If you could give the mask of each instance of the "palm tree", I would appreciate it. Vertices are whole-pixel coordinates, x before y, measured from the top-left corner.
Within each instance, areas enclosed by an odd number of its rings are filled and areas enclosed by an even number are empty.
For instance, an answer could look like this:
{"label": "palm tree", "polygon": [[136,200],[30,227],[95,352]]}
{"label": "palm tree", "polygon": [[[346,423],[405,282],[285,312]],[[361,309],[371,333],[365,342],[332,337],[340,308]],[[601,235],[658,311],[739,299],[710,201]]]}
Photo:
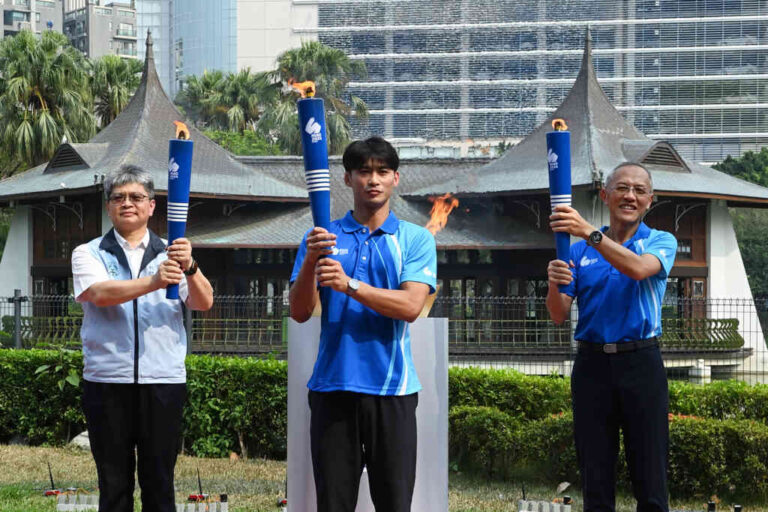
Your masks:
{"label": "palm tree", "polygon": [[104,127],[111,123],[127,105],[139,84],[142,67],[141,62],[133,59],[124,59],[115,55],[106,55],[93,62],[91,85],[92,93],[95,99],[95,112],[100,121],[100,126]]}
{"label": "palm tree", "polygon": [[201,76],[189,76],[185,81],[183,87],[176,96],[175,103],[182,108],[189,119],[202,126],[219,127],[217,123],[211,123],[215,116],[216,108],[211,108],[210,102],[207,101],[214,93],[223,87],[224,75],[221,71],[211,71],[205,70]]}
{"label": "palm tree", "polygon": [[5,175],[42,163],[51,158],[63,137],[72,142],[86,141],[95,134],[96,125],[92,110],[92,99],[88,84],[88,62],[79,51],[71,47],[66,35],[46,30],[39,39],[30,31],[22,31],[13,37],[7,37],[0,41],[0,150],[12,163],[3,171]]}
{"label": "palm tree", "polygon": [[[298,48],[286,51],[278,57],[278,68],[275,73],[276,77],[284,83],[301,82],[308,80],[314,81],[316,86],[316,97],[324,99],[326,106],[326,123],[330,154],[340,154],[351,138],[351,127],[348,117],[353,116],[360,120],[365,120],[368,116],[367,106],[361,98],[346,93],[347,84],[353,79],[365,77],[367,73],[364,62],[352,60],[340,50],[329,47],[317,41],[306,41]],[[288,152],[294,154],[301,154],[300,133],[297,128],[298,118],[295,106],[296,93],[285,94],[279,104],[271,106],[259,122],[260,130],[274,139]]]}
{"label": "palm tree", "polygon": [[274,103],[279,97],[279,86],[268,72],[254,73],[248,67],[236,73],[229,73],[225,75],[220,71],[205,71],[200,78],[193,76],[188,79],[183,90],[177,95],[176,102],[183,107],[191,119],[209,128],[239,132],[253,128],[263,112],[266,105]]}

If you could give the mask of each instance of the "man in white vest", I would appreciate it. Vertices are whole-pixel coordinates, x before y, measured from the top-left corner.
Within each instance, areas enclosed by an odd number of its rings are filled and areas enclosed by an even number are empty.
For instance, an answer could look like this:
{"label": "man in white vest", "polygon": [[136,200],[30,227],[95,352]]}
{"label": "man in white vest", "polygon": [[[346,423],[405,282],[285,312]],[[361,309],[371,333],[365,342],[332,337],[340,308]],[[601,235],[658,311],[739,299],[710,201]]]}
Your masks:
{"label": "man in white vest", "polygon": [[[182,237],[166,248],[166,242],[148,229],[148,221],[155,209],[154,188],[151,176],[137,166],[124,166],[107,177],[104,183],[106,206],[114,228],[104,235],[76,248],[71,256],[75,299],[83,305],[84,316],[81,334],[83,343],[84,377],[83,405],[93,454],[97,467],[100,495],[99,510],[110,512],[133,512],[134,474],[137,462],[143,512],[175,512],[173,474],[180,441],[183,407],[186,397],[185,361],[187,342],[183,321],[182,301],[192,310],[209,310],[213,302],[212,287],[192,257],[191,243]],[[166,285],[178,284],[180,300],[166,299]]]}

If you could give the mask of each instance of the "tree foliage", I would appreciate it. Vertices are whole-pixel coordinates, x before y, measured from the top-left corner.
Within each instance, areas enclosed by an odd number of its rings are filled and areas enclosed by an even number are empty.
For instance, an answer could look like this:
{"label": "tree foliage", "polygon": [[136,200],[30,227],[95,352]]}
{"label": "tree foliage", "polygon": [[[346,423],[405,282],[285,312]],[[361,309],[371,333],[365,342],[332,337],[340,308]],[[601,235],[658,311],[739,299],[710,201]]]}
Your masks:
{"label": "tree foliage", "polygon": [[242,132],[234,132],[223,130],[208,130],[203,133],[212,140],[235,155],[254,156],[277,155],[283,154],[279,146],[269,142],[262,136],[251,130],[246,130]]}
{"label": "tree foliage", "polygon": [[757,153],[748,150],[742,157],[734,158],[729,155],[722,162],[712,165],[715,169],[744,180],[768,187],[768,147],[764,147]]}
{"label": "tree foliage", "polygon": [[366,75],[364,62],[350,60],[343,52],[313,41],[303,43],[301,47],[287,51],[278,58],[278,69],[269,72],[253,73],[247,68],[237,73],[224,73],[220,71],[206,71],[202,75],[189,77],[183,89],[176,97],[176,102],[199,127],[215,130],[227,130],[245,135],[248,130],[256,131],[268,142],[278,146],[282,152],[299,155],[302,151],[296,104],[299,94],[288,84],[310,80],[316,82],[317,96],[325,101],[327,133],[330,153],[341,153],[351,138],[350,117],[367,119],[368,111],[363,100],[346,92],[347,86],[352,79]]}
{"label": "tree foliage", "polygon": [[[362,61],[351,60],[340,50],[329,47],[317,41],[306,41],[298,48],[289,50],[280,55],[277,60],[278,66],[276,73],[282,83],[289,84],[296,82],[313,81],[316,87],[316,97],[323,99],[325,103],[326,125],[329,153],[340,154],[351,139],[351,126],[348,118],[353,116],[364,121],[368,116],[368,110],[364,101],[359,97],[347,94],[346,89],[352,79],[365,77],[367,73],[365,65]],[[292,154],[301,154],[301,137],[298,128],[298,114],[294,105],[297,95],[296,91],[283,95],[279,106],[267,114],[260,123],[260,129],[265,133],[273,136],[285,151]]]}
{"label": "tree foliage", "polygon": [[107,55],[94,61],[92,68],[92,91],[95,101],[95,113],[102,128],[111,123],[128,104],[140,82],[143,67],[141,62],[133,59],[124,59],[116,55]]}
{"label": "tree foliage", "polygon": [[266,109],[279,98],[279,85],[273,79],[273,74],[266,72],[254,73],[248,67],[238,72],[225,74],[220,71],[205,71],[200,77],[192,76],[186,81],[184,89],[177,95],[176,101],[185,111],[192,121],[203,127],[218,130],[226,130],[237,132],[255,128],[257,121]]}
{"label": "tree foliage", "polygon": [[[768,298],[768,210],[739,208],[730,210],[741,254],[743,260],[753,296],[757,298]],[[768,148],[764,147],[757,153],[750,151],[746,152],[743,156],[736,158],[729,156],[720,163],[714,165],[713,168],[744,180],[768,187]]]}
{"label": "tree foliage", "polygon": [[46,31],[39,38],[30,31],[21,31],[16,36],[3,38],[0,42],[0,151],[9,159],[9,166],[4,174],[11,174],[16,171],[40,164],[50,159],[64,137],[71,142],[85,142],[95,134],[96,126],[92,108],[93,103],[89,83],[89,63],[82,54],[71,46],[66,36],[52,31]]}

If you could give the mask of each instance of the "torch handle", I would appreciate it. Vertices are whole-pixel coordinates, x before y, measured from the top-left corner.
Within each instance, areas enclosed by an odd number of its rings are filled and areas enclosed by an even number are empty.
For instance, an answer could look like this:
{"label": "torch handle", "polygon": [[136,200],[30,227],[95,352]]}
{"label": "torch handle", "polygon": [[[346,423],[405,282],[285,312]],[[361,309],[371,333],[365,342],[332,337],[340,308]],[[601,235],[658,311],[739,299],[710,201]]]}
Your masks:
{"label": "torch handle", "polygon": [[299,126],[302,138],[306,182],[314,225],[328,229],[330,228],[330,178],[325,114],[323,100],[318,98],[306,98],[298,101],[297,106],[298,110]]}
{"label": "torch handle", "polygon": [[[561,205],[571,206],[572,195],[571,165],[570,131],[554,131],[546,134],[550,193],[551,208]],[[557,259],[568,263],[570,259],[570,235],[566,233],[555,233]],[[564,291],[565,285],[559,285],[560,292]]]}
{"label": "torch handle", "polygon": [[[185,236],[186,227],[189,205],[189,200],[191,177],[191,169],[193,150],[193,141],[174,139],[169,142],[169,163],[167,225],[169,246],[177,239]],[[166,289],[166,299],[179,299],[178,285],[168,285]]]}

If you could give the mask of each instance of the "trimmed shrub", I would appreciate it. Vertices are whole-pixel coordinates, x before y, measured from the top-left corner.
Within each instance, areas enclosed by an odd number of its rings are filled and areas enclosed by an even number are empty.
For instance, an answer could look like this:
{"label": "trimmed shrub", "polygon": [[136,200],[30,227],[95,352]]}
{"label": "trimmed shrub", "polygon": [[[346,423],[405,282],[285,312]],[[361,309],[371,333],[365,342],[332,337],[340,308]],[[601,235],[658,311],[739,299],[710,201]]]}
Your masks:
{"label": "trimmed shrub", "polygon": [[[65,381],[61,387],[59,383],[68,374],[70,369],[76,370],[78,375],[82,375],[82,357],[80,352],[70,351],[16,350],[0,350],[0,442],[6,442],[15,436],[20,436],[28,443],[35,445],[40,444],[63,444],[86,427],[80,401],[82,389],[80,385],[75,386]],[[50,370],[36,374],[36,370],[44,365],[50,365]]]}
{"label": "trimmed shrub", "polygon": [[[750,420],[727,420],[684,418],[672,416],[670,426],[670,451],[669,484],[670,493],[674,498],[708,497],[714,494],[748,500],[754,504],[768,500],[768,425]],[[486,474],[499,476],[523,474],[534,479],[548,482],[561,480],[578,481],[578,469],[573,437],[573,420],[570,412],[524,423],[516,423],[512,417],[490,407],[463,407],[451,409],[450,438],[451,454],[470,454],[452,459],[463,469],[482,469]],[[618,455],[617,480],[626,490],[630,489],[623,448]]]}
{"label": "trimmed shrub", "polygon": [[578,481],[578,469],[576,452],[574,442],[573,419],[572,413],[570,411],[527,423],[523,429],[522,444],[525,448],[523,456],[526,465],[542,478],[548,481]]}
{"label": "trimmed shrub", "polygon": [[569,380],[557,376],[551,377],[529,376],[517,371],[508,369],[492,370],[472,367],[468,368],[451,368],[449,372],[449,405],[454,406],[487,406],[496,408],[523,421],[545,418],[571,409],[570,386]]}
{"label": "trimmed shrub", "polygon": [[701,417],[723,419],[750,419],[764,422],[768,421],[768,385],[764,384],[751,385],[744,382],[728,380],[730,381],[717,381],[704,385],[700,385],[677,381],[670,381],[669,385],[670,403],[670,411],[674,413]]}
{"label": "trimmed shrub", "polygon": [[459,466],[482,471],[489,475],[499,474],[503,477],[507,477],[507,470],[513,466],[515,459],[521,452],[520,421],[494,407],[478,406],[455,406],[449,410],[449,450],[451,459]]}
{"label": "trimmed shrub", "polygon": [[234,451],[244,456],[262,456],[274,458],[284,458],[286,454],[287,410],[287,364],[282,361],[231,357],[187,356],[188,384],[188,400],[184,410],[185,428],[185,449],[196,456],[223,457]]}

